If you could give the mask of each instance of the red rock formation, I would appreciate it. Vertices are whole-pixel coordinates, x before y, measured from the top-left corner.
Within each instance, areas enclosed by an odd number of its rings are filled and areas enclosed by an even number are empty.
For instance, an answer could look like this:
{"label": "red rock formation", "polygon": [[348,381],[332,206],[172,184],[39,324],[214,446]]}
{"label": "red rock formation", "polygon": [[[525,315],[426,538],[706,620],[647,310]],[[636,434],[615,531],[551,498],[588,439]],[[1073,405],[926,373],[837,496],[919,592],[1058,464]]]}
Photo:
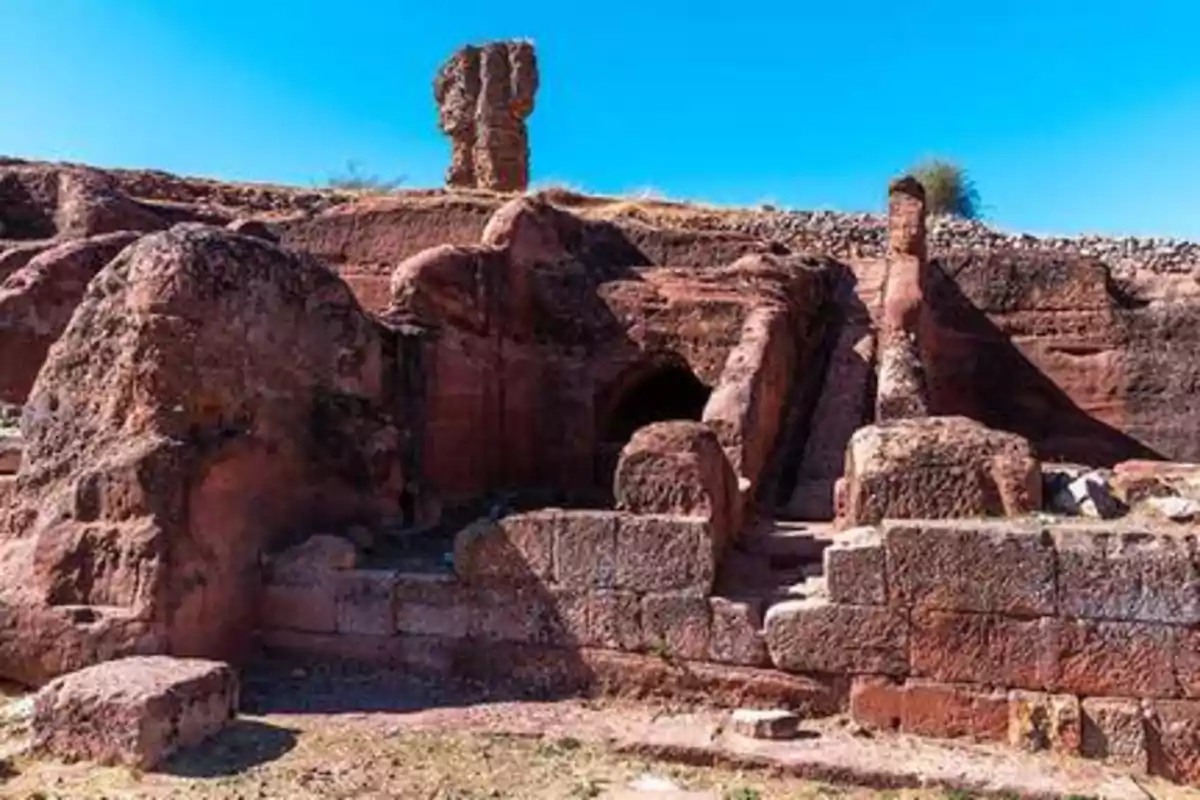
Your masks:
{"label": "red rock formation", "polygon": [[499,191],[524,191],[529,183],[528,139],[525,120],[533,110],[538,78],[535,54],[531,42],[491,42],[481,47],[467,46],[456,52],[440,69],[434,83],[434,93],[439,111],[439,125],[451,139],[452,157],[446,180],[447,186],[491,189]]}
{"label": "red rock formation", "polygon": [[19,164],[0,167],[0,239],[19,240],[70,239],[118,231],[149,231],[162,229],[166,224],[161,217],[120,191],[111,175],[98,170],[82,167],[64,167],[42,164]]}
{"label": "red rock formation", "polygon": [[930,291],[930,335],[923,340],[933,408],[939,414],[964,414],[1029,438],[1043,459],[1105,466],[1134,457],[1200,460],[1200,442],[1193,434],[1200,422],[1200,405],[1192,388],[1200,378],[1200,334],[1190,321],[1200,309],[1193,301],[1146,300],[1126,293],[1113,281],[1107,267],[1096,260],[1040,251],[945,254],[934,263]]}
{"label": "red rock formation", "polygon": [[[761,255],[718,270],[657,269],[634,274],[611,260],[598,229],[536,198],[524,198],[501,208],[486,228],[480,245],[438,247],[406,260],[393,276],[393,304],[386,317],[394,324],[418,324],[429,333],[422,347],[423,372],[421,474],[447,496],[469,496],[495,486],[607,487],[616,456],[631,432],[626,422],[707,416],[739,471],[753,482],[769,454],[796,363],[795,337],[803,337],[824,296],[826,281],[822,269]],[[709,387],[717,387],[714,398],[727,398],[703,412]],[[634,408],[642,389],[648,408]],[[462,460],[461,452],[479,452],[479,458]]]}
{"label": "red rock formation", "polygon": [[920,341],[925,323],[925,274],[927,270],[924,190],[914,178],[907,176],[891,183],[889,190],[887,272],[880,329],[876,418],[881,421],[927,415],[928,409]]}
{"label": "red rock formation", "polygon": [[0,286],[0,388],[0,401],[18,404],[24,402],[50,347],[65,330],[91,279],[118,253],[139,237],[135,232],[117,232],[60,244],[41,253],[11,275]]}
{"label": "red rock formation", "polygon": [[147,652],[212,656],[238,652],[254,627],[258,557],[276,537],[317,524],[395,512],[402,486],[397,453],[399,433],[384,411],[384,331],[367,318],[336,274],[258,240],[202,226],[187,225],[141,239],[99,273],[38,377],[25,412],[26,453],[12,500],[1,520],[3,578],[0,597],[8,632],[0,642],[0,675],[31,683],[117,654]]}

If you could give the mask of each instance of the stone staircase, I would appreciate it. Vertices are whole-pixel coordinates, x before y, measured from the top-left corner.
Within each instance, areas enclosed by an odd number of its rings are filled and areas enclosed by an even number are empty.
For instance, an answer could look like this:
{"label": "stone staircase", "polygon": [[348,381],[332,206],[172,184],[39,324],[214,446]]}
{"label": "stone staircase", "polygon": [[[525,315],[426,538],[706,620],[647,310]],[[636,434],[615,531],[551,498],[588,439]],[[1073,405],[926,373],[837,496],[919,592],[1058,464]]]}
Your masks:
{"label": "stone staircase", "polygon": [[759,601],[767,605],[784,600],[816,596],[823,592],[823,552],[833,541],[834,532],[830,523],[804,523],[773,520],[763,520],[745,532],[733,550],[727,554],[721,568],[715,594],[727,598]]}
{"label": "stone staircase", "polygon": [[780,518],[798,520],[830,520],[834,517],[833,488],[843,469],[845,447],[854,431],[872,419],[875,371],[875,320],[881,304],[887,265],[882,258],[852,262],[841,279],[835,293],[836,303],[834,329],[830,331],[823,381],[817,401],[808,422],[793,433],[791,461],[796,464],[792,485],[782,487],[777,514]]}

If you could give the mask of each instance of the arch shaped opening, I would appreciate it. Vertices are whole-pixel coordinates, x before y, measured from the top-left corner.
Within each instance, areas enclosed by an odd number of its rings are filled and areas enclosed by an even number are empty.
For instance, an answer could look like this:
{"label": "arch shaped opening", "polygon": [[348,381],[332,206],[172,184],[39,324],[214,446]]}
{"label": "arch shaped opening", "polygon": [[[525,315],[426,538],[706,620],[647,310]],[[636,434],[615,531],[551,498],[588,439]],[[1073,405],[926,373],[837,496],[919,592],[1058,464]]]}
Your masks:
{"label": "arch shaped opening", "polygon": [[700,420],[712,390],[699,380],[692,371],[682,364],[668,363],[654,370],[633,383],[619,398],[610,415],[603,439],[607,442],[623,446],[639,428],[654,422],[672,420]]}
{"label": "arch shaped opening", "polygon": [[632,375],[621,381],[613,390],[611,405],[607,405],[608,411],[598,421],[598,449],[594,475],[599,502],[606,505],[612,502],[612,482],[621,451],[638,429],[654,422],[673,420],[700,420],[712,390],[698,378],[681,359],[672,358],[668,361],[642,366]]}

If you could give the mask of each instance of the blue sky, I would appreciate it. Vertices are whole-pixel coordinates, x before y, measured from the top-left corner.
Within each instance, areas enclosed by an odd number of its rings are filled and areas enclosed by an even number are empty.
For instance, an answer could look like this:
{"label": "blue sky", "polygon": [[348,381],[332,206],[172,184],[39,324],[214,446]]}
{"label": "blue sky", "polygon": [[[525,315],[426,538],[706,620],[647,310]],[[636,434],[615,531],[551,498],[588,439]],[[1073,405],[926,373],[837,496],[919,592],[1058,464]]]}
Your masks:
{"label": "blue sky", "polygon": [[1200,237],[1200,3],[1195,0],[959,0],[760,0],[742,3],[608,0],[603,3],[394,0],[0,0],[0,153],[112,166],[140,166],[223,178],[312,184],[343,170],[348,159],[381,176],[405,175],[413,185],[437,185],[449,152],[437,127],[430,82],[439,63],[462,42],[528,36],[537,43],[543,81],[530,127],[533,179],[610,194],[651,188],[670,197],[734,204],[774,202],[788,207],[879,210],[887,178],[925,155],[940,155],[964,163],[976,180],[989,220],[1004,227],[1042,233],[1100,232]]}

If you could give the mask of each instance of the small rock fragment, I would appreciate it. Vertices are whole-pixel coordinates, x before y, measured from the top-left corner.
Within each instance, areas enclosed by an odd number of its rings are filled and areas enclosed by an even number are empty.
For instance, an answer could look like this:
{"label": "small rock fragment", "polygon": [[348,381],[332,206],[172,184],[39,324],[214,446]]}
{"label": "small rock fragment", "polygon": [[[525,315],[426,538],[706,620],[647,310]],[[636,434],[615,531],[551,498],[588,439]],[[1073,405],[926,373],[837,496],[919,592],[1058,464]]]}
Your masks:
{"label": "small rock fragment", "polygon": [[1142,505],[1146,510],[1155,515],[1169,520],[1173,522],[1184,523],[1196,521],[1200,516],[1200,501],[1179,497],[1152,497],[1144,501]]}
{"label": "small rock fragment", "polygon": [[750,738],[776,740],[790,739],[796,736],[800,720],[799,716],[787,710],[772,710],[738,709],[732,713],[730,729],[735,733]]}

